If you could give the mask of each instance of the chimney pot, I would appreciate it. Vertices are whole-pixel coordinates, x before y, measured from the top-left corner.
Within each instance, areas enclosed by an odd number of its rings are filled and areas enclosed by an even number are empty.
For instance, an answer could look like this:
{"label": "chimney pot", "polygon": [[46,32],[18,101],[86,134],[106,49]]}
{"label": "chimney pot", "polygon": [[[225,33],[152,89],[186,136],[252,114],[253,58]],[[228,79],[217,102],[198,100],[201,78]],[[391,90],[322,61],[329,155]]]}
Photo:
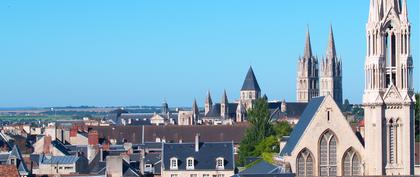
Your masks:
{"label": "chimney pot", "polygon": [[199,147],[200,139],[199,141],[200,135],[198,132],[195,137],[195,151],[198,152],[199,151]]}

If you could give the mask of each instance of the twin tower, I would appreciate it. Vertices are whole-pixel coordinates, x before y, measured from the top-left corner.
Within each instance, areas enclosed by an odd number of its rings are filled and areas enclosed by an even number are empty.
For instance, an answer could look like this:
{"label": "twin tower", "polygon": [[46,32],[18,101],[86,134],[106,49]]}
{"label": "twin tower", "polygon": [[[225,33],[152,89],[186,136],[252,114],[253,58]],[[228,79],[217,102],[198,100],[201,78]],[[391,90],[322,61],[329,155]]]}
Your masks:
{"label": "twin tower", "polygon": [[297,102],[309,102],[313,97],[331,95],[339,106],[342,104],[342,64],[341,59],[337,57],[333,32],[332,27],[331,27],[330,31],[328,44],[325,58],[321,62],[321,69],[319,72],[318,65],[318,59],[312,53],[310,37],[309,31],[307,32],[305,48],[303,57],[299,58],[298,62],[297,75]]}

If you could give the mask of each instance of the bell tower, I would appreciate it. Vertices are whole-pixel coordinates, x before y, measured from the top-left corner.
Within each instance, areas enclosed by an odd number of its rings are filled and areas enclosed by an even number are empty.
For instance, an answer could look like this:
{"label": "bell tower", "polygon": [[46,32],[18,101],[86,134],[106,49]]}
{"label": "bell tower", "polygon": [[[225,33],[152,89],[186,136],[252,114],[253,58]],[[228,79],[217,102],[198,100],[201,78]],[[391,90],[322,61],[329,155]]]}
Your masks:
{"label": "bell tower", "polygon": [[366,26],[367,46],[365,65],[365,87],[363,99],[365,124],[365,142],[366,174],[371,175],[413,175],[414,171],[414,106],[415,100],[413,82],[413,62],[410,49],[410,24],[408,20],[407,4],[406,0],[371,0],[368,22]]}

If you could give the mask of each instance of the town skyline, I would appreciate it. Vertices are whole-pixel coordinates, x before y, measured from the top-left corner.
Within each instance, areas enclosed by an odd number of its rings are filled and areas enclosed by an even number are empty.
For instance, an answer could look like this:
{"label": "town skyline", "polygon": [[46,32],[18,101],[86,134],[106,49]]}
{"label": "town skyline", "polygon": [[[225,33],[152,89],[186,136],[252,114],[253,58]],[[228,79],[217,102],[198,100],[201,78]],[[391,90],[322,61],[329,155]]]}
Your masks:
{"label": "town skyline", "polygon": [[[307,25],[311,34],[313,53],[320,59],[325,56],[330,25],[333,26],[337,49],[337,54],[343,59],[343,99],[348,98],[351,103],[361,103],[364,86],[363,70],[366,52],[365,31],[369,1],[357,3],[345,2],[333,2],[322,4],[310,1],[257,3],[233,1],[220,7],[221,1],[204,4],[185,2],[163,4],[147,2],[134,3],[129,6],[123,4],[103,3],[87,3],[79,7],[77,3],[67,4],[53,3],[35,4],[10,1],[0,6],[0,11],[6,18],[0,29],[4,36],[4,40],[0,45],[4,50],[0,55],[3,60],[0,72],[4,77],[5,87],[0,88],[0,107],[11,107],[32,106],[36,107],[89,105],[97,106],[144,105],[160,105],[165,98],[171,107],[190,106],[195,98],[202,108],[207,91],[211,91],[214,100],[219,101],[225,88],[230,100],[239,99],[239,92],[249,66],[253,67],[263,94],[267,94],[270,99],[296,101],[296,71],[298,58],[303,55]],[[419,1],[408,0],[412,33],[412,53],[415,68],[419,66],[419,34]],[[415,91],[419,89],[419,71],[415,69]],[[287,14],[293,14],[294,18],[286,18]],[[286,5],[294,8],[280,8]],[[296,12],[300,8],[304,13]],[[69,5],[65,10],[61,7]]]}

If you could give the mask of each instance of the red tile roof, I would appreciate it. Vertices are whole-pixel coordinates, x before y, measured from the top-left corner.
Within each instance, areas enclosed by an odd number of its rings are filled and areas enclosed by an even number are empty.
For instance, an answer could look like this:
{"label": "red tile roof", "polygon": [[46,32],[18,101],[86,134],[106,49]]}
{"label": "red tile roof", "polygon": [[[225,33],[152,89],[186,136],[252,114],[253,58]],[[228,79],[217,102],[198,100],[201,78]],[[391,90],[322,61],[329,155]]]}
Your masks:
{"label": "red tile roof", "polygon": [[157,138],[164,139],[168,142],[177,142],[181,140],[184,142],[193,142],[196,134],[199,133],[200,135],[200,140],[204,142],[209,142],[232,141],[235,143],[239,143],[242,139],[244,137],[245,131],[249,124],[242,124],[238,125],[219,125],[215,126],[203,125],[179,126],[177,125],[155,126],[144,126],[144,134],[143,136],[143,131],[142,126],[93,126],[88,128],[98,131],[99,138],[107,138],[119,140],[125,139],[129,142],[136,143],[141,143],[144,136],[144,138],[144,142],[155,142]]}
{"label": "red tile roof", "polygon": [[12,165],[0,165],[0,177],[19,177],[19,174],[17,169],[16,166]]}

